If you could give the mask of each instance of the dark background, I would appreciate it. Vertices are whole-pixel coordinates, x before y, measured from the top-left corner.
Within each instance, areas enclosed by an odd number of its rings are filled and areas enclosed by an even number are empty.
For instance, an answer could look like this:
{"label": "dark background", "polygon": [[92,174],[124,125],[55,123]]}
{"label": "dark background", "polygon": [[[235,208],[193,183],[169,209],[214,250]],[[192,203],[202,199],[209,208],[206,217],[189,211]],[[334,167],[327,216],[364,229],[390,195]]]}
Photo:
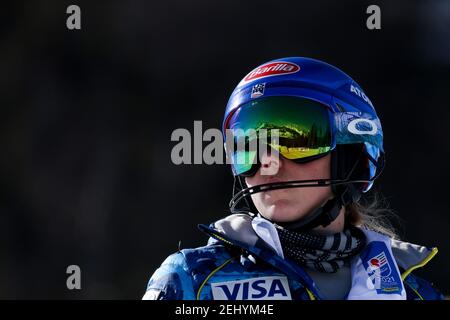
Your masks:
{"label": "dark background", "polygon": [[[285,56],[308,56],[326,61],[342,69],[358,81],[376,107],[384,129],[387,166],[377,185],[401,219],[403,238],[412,242],[440,248],[440,253],[420,274],[433,282],[445,293],[450,293],[448,232],[450,219],[448,206],[450,86],[450,1],[244,1],[171,0],[167,1],[23,1],[3,8],[0,24],[0,189],[0,298],[142,298],[149,277],[166,256],[177,250],[179,239],[184,247],[202,246],[208,239],[195,228],[198,223],[208,223],[226,215],[232,184],[232,174],[226,165],[173,165],[169,154],[175,143],[170,141],[171,132],[178,127],[193,131],[193,120],[203,120],[203,129],[220,127],[225,106],[232,89],[248,71],[265,61]],[[66,7],[71,4],[80,5],[82,13],[82,30],[70,31],[66,28]],[[82,290],[69,291],[66,287],[66,266],[78,264],[82,271]],[[371,3],[381,6],[382,30],[366,29],[366,9]]]}

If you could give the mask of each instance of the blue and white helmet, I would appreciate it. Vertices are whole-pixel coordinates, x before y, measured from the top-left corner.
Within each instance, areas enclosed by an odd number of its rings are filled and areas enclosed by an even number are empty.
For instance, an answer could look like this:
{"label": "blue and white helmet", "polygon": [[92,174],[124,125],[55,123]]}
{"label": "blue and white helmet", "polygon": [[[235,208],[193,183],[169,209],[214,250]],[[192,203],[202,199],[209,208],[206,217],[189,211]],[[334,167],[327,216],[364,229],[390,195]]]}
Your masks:
{"label": "blue and white helmet", "polygon": [[[276,96],[283,96],[300,97],[316,101],[326,106],[330,114],[333,144],[335,150],[357,145],[361,146],[365,158],[360,161],[359,180],[365,180],[358,187],[359,191],[366,192],[371,188],[375,179],[381,172],[384,162],[383,137],[381,125],[372,102],[357,83],[341,70],[327,63],[314,59],[302,57],[288,57],[270,61],[259,66],[248,73],[240,82],[234,90],[227,104],[222,127],[224,135],[231,117],[242,106],[251,101],[265,97]],[[336,155],[332,161],[332,170],[336,171],[336,166],[341,166],[343,162],[341,152],[340,161]]]}

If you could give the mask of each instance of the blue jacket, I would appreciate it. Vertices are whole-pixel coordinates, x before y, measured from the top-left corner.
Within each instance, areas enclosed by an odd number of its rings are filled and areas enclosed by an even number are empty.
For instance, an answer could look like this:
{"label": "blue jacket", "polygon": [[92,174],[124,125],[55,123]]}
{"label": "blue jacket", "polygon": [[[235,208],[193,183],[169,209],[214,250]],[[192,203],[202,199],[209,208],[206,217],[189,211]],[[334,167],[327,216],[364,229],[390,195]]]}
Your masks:
{"label": "blue jacket", "polygon": [[[211,300],[215,299],[244,300],[255,300],[259,299],[268,300],[279,299],[308,300],[323,299],[323,296],[309,275],[297,264],[281,257],[256,234],[251,226],[251,218],[246,215],[233,215],[209,225],[199,225],[200,229],[211,237],[206,246],[193,249],[185,249],[170,255],[154,273],[149,281],[144,299],[167,300]],[[427,248],[391,239],[391,249],[401,275],[401,279],[408,300],[430,300],[443,299],[442,295],[428,282],[412,274],[412,271],[423,266],[430,261],[437,252],[436,248]]]}

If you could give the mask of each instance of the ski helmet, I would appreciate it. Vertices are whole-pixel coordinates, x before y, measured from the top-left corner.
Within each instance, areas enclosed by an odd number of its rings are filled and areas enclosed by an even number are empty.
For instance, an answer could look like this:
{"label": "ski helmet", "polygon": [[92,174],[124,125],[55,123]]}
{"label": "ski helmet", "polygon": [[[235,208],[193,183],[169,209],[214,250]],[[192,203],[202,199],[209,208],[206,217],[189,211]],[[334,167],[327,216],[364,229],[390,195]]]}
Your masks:
{"label": "ski helmet", "polygon": [[[232,93],[227,104],[222,127],[225,145],[228,144],[226,130],[242,123],[242,118],[247,114],[254,114],[254,110],[274,110],[281,104],[286,105],[290,113],[287,117],[309,118],[306,113],[319,113],[315,117],[321,117],[325,110],[328,125],[326,133],[322,132],[321,146],[315,149],[311,148],[311,152],[299,157],[298,162],[314,159],[331,152],[331,178],[329,182],[336,197],[310,215],[307,219],[295,225],[310,228],[319,225],[327,225],[336,218],[341,207],[357,200],[361,194],[370,190],[374,181],[380,174],[384,166],[383,134],[379,118],[371,101],[358,84],[341,70],[327,63],[314,59],[302,57],[288,57],[270,61],[255,68],[242,79]],[[233,174],[238,180],[243,190],[233,196],[230,206],[233,213],[237,202],[254,193],[287,187],[321,186],[325,183],[318,181],[318,185],[305,184],[300,181],[290,181],[262,187],[245,188],[241,178],[247,174],[254,174],[258,164],[242,168],[232,163]],[[294,110],[302,110],[299,115]],[[314,139],[310,136],[309,143]],[[276,111],[272,116],[277,117]],[[318,138],[314,136],[316,143]]]}

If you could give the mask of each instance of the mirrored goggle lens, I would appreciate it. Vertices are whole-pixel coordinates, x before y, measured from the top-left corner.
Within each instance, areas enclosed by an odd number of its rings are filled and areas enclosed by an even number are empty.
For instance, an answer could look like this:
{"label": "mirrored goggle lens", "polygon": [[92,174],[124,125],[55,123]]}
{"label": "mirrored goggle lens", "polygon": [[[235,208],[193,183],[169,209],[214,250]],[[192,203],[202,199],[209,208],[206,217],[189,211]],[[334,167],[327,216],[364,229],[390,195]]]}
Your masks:
{"label": "mirrored goggle lens", "polygon": [[260,146],[270,147],[287,159],[306,161],[328,152],[332,149],[332,138],[328,108],[317,101],[296,97],[267,97],[252,101],[240,107],[231,117],[228,121],[226,143],[227,153],[231,160],[234,175],[244,174],[250,171],[264,151]]}

